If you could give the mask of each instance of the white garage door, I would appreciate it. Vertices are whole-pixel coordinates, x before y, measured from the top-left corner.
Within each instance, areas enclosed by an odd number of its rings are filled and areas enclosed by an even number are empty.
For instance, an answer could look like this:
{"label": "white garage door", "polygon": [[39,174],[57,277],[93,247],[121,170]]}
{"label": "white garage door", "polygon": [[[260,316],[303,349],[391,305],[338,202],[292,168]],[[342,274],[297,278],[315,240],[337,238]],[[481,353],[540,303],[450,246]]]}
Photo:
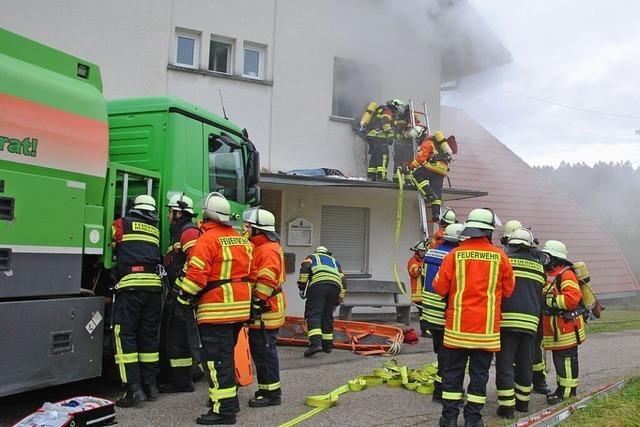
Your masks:
{"label": "white garage door", "polygon": [[368,244],[369,222],[369,208],[363,208],[332,206],[322,206],[321,213],[321,244],[333,252],[333,256],[339,261],[345,273],[368,273]]}

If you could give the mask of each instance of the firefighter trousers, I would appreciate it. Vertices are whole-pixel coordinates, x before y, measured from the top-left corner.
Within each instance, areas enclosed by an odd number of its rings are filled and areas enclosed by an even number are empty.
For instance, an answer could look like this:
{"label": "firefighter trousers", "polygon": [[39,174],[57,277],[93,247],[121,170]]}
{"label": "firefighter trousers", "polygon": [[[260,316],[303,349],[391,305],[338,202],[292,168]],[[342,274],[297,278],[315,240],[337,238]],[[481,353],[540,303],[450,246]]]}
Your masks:
{"label": "firefighter trousers", "polygon": [[533,373],[532,380],[533,384],[538,385],[546,384],[546,368],[544,358],[544,351],[542,343],[543,338],[542,321],[539,321],[537,333],[535,339],[533,350]]}
{"label": "firefighter trousers", "polygon": [[368,178],[374,181],[384,181],[387,177],[387,166],[389,154],[389,147],[387,138],[368,137],[367,141],[369,148],[369,152],[370,156],[369,161],[369,165],[367,171]]}
{"label": "firefighter trousers", "polygon": [[307,296],[305,307],[305,319],[307,327],[310,344],[311,347],[318,347],[322,345],[323,349],[328,349],[332,348],[333,342],[333,312],[336,306],[339,293],[339,286],[326,282],[318,282],[308,287]]}
{"label": "firefighter trousers", "polygon": [[483,418],[481,412],[486,401],[486,386],[489,376],[489,370],[493,356],[492,352],[481,350],[447,348],[443,346],[440,351],[443,355],[442,385],[443,389],[442,393],[443,403],[442,415],[447,420],[456,420],[459,414],[462,398],[465,369],[468,359],[470,380],[467,390],[467,400],[464,409],[465,423],[476,424]]}
{"label": "firefighter trousers", "polygon": [[501,341],[501,351],[496,354],[496,385],[498,397],[498,403],[500,406],[511,407],[515,406],[520,409],[527,408],[532,388],[532,366],[533,362],[532,358],[535,341],[535,335],[530,333],[502,330],[500,339]]}
{"label": "firefighter trousers", "polygon": [[203,346],[202,353],[202,363],[209,386],[208,392],[212,405],[212,412],[225,416],[234,416],[240,409],[237,394],[237,388],[235,370],[234,351],[243,322],[224,324],[200,324],[199,329]]}
{"label": "firefighter trousers", "polygon": [[394,141],[394,166],[393,170],[397,171],[397,170],[402,168],[403,166],[407,168],[413,159],[414,155],[413,150],[413,145],[411,140],[406,140],[402,139]]}
{"label": "firefighter trousers", "polygon": [[159,352],[159,331],[161,312],[161,292],[157,291],[126,290],[116,293],[114,305],[114,336],[115,362],[123,384],[145,384],[150,385],[155,384],[158,372]]}
{"label": "firefighter trousers", "polygon": [[258,394],[267,397],[281,397],[281,392],[279,370],[279,361],[276,343],[277,334],[279,329],[249,329],[249,342],[251,355],[256,368],[257,379],[258,383]]}
{"label": "firefighter trousers", "polygon": [[432,336],[433,347],[433,351],[437,354],[437,371],[434,383],[434,396],[441,398],[442,396],[442,374],[444,366],[444,355],[442,350],[444,335],[444,330],[442,329],[428,328]]}
{"label": "firefighter trousers", "polygon": [[556,377],[557,387],[555,394],[565,399],[576,395],[579,371],[578,354],[578,345],[571,348],[560,350],[554,350],[552,353],[553,361],[556,372]]}
{"label": "firefighter trousers", "polygon": [[192,371],[193,359],[190,345],[189,345],[186,321],[185,316],[185,310],[192,309],[189,307],[184,307],[176,302],[175,298],[171,298],[171,293],[169,299],[165,304],[162,317],[161,340],[161,346],[160,350],[161,356],[161,373],[160,377],[162,382],[168,382],[180,386],[188,386],[192,384]]}
{"label": "firefighter trousers", "polygon": [[423,167],[419,167],[411,174],[411,180],[425,200],[431,203],[432,219],[435,222],[439,221],[440,213],[442,202],[442,191],[445,177]]}

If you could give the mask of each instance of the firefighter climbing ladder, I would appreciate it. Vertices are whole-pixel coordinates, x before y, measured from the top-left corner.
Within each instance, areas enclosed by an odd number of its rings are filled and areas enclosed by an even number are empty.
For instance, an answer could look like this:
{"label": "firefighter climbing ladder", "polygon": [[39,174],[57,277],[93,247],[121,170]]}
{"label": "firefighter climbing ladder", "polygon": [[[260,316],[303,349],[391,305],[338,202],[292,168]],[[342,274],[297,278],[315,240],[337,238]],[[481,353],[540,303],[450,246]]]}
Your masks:
{"label": "firefighter climbing ladder", "polygon": [[[427,217],[427,213],[426,202],[424,198],[420,192],[418,192],[418,208],[421,227],[422,236],[425,241],[429,238],[430,234],[428,221]],[[412,127],[416,126],[415,115],[415,111],[413,103],[413,99],[409,101],[410,113],[410,121]],[[430,127],[426,103],[423,103],[425,122],[427,128],[427,132],[430,132]],[[413,145],[414,159],[419,148],[415,141]],[[435,232],[435,225],[434,223],[432,232]]]}

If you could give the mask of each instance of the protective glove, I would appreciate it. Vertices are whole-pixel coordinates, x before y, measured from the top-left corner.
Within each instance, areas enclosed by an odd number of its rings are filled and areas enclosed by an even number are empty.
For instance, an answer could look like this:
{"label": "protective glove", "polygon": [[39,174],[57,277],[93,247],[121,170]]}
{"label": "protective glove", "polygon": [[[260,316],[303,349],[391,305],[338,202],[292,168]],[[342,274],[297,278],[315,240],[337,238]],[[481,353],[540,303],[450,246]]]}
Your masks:
{"label": "protective glove", "polygon": [[197,298],[194,296],[189,296],[185,294],[186,295],[180,295],[176,296],[176,301],[184,308],[195,308],[197,305]]}
{"label": "protective glove", "polygon": [[549,308],[556,309],[558,308],[557,303],[555,296],[550,295],[545,297],[545,306]]}
{"label": "protective glove", "polygon": [[256,297],[253,297],[251,304],[250,311],[250,318],[251,320],[255,320],[259,319],[260,315],[265,312],[266,305],[266,301],[264,301]]}

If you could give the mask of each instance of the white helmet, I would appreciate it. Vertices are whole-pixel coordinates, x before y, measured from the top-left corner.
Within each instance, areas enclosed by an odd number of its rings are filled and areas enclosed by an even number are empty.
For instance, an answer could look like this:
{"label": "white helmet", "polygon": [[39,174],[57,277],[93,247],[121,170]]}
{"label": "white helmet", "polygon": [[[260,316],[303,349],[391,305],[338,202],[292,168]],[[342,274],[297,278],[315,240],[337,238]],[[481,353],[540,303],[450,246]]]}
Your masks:
{"label": "white helmet", "polygon": [[448,225],[445,229],[443,239],[449,242],[459,242],[465,239],[460,234],[464,228],[464,225],[459,223],[454,223]]}
{"label": "white helmet", "polygon": [[542,252],[546,253],[551,256],[568,262],[568,252],[565,244],[559,241],[553,240],[549,240],[545,242]]}
{"label": "white helmet", "polygon": [[180,194],[175,194],[170,197],[169,202],[166,206],[174,210],[182,212],[186,212],[192,215],[194,214],[193,207],[193,202],[191,198],[182,193]]}
{"label": "white helmet", "polygon": [[223,195],[217,192],[211,192],[205,199],[203,203],[203,213],[205,217],[216,222],[228,225],[231,223],[230,216],[231,211],[229,202],[227,200]]}
{"label": "white helmet", "polygon": [[509,220],[504,224],[503,231],[503,236],[509,238],[513,232],[519,229],[523,228],[523,226],[521,222],[517,220]]}
{"label": "white helmet", "polygon": [[507,242],[510,245],[522,245],[530,248],[534,246],[534,238],[533,234],[529,229],[525,228],[519,228],[512,232],[511,232]]}
{"label": "white helmet", "polygon": [[132,209],[142,210],[156,212],[156,206],[154,198],[151,195],[142,194],[135,197],[134,202]]}
{"label": "white helmet", "polygon": [[454,210],[449,208],[440,213],[439,222],[441,223],[454,224],[456,221],[456,215]]}
{"label": "white helmet", "polygon": [[413,126],[406,130],[404,134],[405,138],[411,139],[413,140],[423,136],[427,129],[422,126]]}
{"label": "white helmet", "polygon": [[314,252],[314,253],[321,254],[325,254],[331,256],[332,254],[332,252],[328,250],[325,246],[318,246]]}
{"label": "white helmet", "polygon": [[264,209],[258,208],[254,208],[248,210],[243,213],[243,221],[248,223],[254,228],[259,229],[264,231],[275,232],[275,219],[274,215],[270,212]]}

